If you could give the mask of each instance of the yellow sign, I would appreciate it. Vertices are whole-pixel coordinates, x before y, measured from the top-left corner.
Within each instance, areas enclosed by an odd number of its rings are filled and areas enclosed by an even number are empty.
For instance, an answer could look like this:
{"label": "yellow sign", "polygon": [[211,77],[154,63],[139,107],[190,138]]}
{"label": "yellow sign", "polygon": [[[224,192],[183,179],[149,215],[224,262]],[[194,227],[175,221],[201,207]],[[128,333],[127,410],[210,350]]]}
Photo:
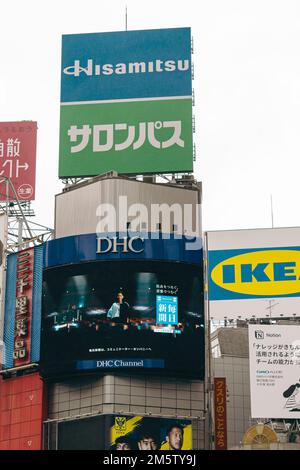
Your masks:
{"label": "yellow sign", "polygon": [[274,296],[300,293],[300,251],[289,249],[285,250],[281,249],[275,249],[271,250],[265,250],[243,253],[224,260],[215,266],[211,273],[211,277],[214,283],[223,289],[233,292],[242,294],[258,296]]}

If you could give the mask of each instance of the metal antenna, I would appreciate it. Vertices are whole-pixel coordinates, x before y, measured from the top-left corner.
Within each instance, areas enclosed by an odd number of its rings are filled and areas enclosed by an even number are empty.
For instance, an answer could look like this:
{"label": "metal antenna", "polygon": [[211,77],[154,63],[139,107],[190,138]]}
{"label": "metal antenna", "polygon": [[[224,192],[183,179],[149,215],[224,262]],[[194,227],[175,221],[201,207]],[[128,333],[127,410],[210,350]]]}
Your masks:
{"label": "metal antenna", "polygon": [[272,317],[272,311],[273,307],[276,307],[274,306],[279,305],[279,303],[275,303],[275,300],[273,299],[272,298],[269,302],[269,306],[265,308],[267,309],[265,310],[269,310],[270,313],[269,314],[270,320]]}
{"label": "metal antenna", "polygon": [[271,220],[272,228],[274,228],[274,224],[273,209],[273,204],[272,193],[270,197],[271,205]]}
{"label": "metal antenna", "polygon": [[125,13],[125,29],[127,32],[127,25],[128,27],[127,20],[127,6],[126,4]]}

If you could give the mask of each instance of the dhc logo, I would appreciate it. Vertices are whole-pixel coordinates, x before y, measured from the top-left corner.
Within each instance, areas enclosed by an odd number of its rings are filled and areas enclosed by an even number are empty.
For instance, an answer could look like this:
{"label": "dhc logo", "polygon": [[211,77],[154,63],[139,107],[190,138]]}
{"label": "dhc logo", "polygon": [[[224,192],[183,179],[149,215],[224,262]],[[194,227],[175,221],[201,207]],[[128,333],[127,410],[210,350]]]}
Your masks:
{"label": "dhc logo", "polygon": [[224,260],[215,266],[211,273],[211,277],[214,283],[220,287],[229,291],[242,294],[267,296],[295,294],[300,292],[300,251],[294,250],[289,250],[275,249],[250,252],[234,256]]}
{"label": "dhc logo", "polygon": [[124,237],[120,239],[117,237],[107,238],[109,237],[97,237],[97,248],[96,253],[99,254],[108,253],[106,252],[118,253],[119,250],[124,253],[132,252],[137,254],[144,251],[144,239],[140,237],[134,237],[130,238],[128,237]]}

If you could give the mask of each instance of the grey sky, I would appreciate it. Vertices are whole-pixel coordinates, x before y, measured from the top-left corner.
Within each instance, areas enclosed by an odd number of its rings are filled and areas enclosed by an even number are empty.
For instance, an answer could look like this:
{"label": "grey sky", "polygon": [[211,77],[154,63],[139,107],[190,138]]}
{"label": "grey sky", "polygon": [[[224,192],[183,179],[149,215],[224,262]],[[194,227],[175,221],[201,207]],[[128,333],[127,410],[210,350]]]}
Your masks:
{"label": "grey sky", "polygon": [[196,141],[197,149],[196,177],[204,182],[204,229],[217,229],[266,227],[271,225],[270,206],[270,193],[273,197],[275,226],[300,225],[300,213],[298,209],[300,138],[300,2],[296,0],[154,0],[150,2],[130,0],[93,1],[65,0],[49,3],[36,0],[16,0],[1,3],[0,44],[0,122],[29,119],[38,121],[37,191],[34,206],[37,215],[36,222],[53,225],[54,195],[63,188],[58,179],[58,151],[61,39],[61,34],[123,30],[125,26],[125,4],[128,4],[128,29],[143,29],[191,26],[194,40]]}

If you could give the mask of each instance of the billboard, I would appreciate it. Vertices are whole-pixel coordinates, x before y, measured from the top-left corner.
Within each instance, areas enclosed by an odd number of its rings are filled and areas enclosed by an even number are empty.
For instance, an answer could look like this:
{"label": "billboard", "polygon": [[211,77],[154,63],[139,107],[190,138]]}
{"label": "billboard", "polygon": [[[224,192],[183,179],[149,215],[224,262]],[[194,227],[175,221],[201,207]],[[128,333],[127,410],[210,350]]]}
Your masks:
{"label": "billboard", "polygon": [[192,425],[190,420],[178,419],[147,417],[131,415],[104,415],[74,420],[69,420],[58,422],[56,442],[57,448],[61,450],[144,450],[152,451],[159,450],[177,451],[192,450]]}
{"label": "billboard", "polygon": [[260,318],[293,317],[299,316],[300,306],[300,228],[280,228],[276,229],[266,229],[207,232],[208,282],[208,292],[210,315],[213,319],[251,318],[253,316]]}
{"label": "billboard", "polygon": [[215,450],[227,450],[227,395],[226,378],[214,377],[214,395],[215,427]]}
{"label": "billboard", "polygon": [[279,418],[300,419],[300,381],[299,377],[300,361],[300,327],[297,325],[260,325],[249,325],[249,348],[250,370],[251,408],[251,414],[252,418]]}
{"label": "billboard", "polygon": [[183,240],[142,239],[137,237],[127,240],[117,239],[115,245],[109,240],[100,252],[96,234],[57,239],[46,243],[44,261],[43,294],[43,324],[41,362],[43,375],[58,375],[72,372],[120,370],[129,370],[133,373],[149,370],[164,374],[175,373],[203,378],[204,370],[204,341],[203,286],[201,262],[201,251],[185,251]]}
{"label": "billboard", "polygon": [[[16,192],[18,198],[22,201],[30,201],[35,199],[35,185],[36,163],[37,122],[31,121],[21,121],[17,122],[0,122],[0,176],[10,178]],[[6,183],[2,182],[0,177],[0,200],[7,200],[7,196],[11,200],[17,199],[10,188],[7,194]]]}
{"label": "billboard", "polygon": [[150,451],[161,450],[171,451],[192,450],[192,426],[191,421],[179,419],[154,418],[138,416],[111,416],[110,437],[110,450],[146,450]]}
{"label": "billboard", "polygon": [[192,88],[191,37],[190,28],[165,29],[86,34],[64,35],[62,41],[61,97],[59,177],[82,176],[93,176],[112,170],[127,174],[192,171],[193,167],[192,122]]}
{"label": "billboard", "polygon": [[7,260],[4,324],[4,368],[11,368],[25,365],[39,361],[41,316],[42,269],[42,261],[43,247],[39,246],[8,255]]}

